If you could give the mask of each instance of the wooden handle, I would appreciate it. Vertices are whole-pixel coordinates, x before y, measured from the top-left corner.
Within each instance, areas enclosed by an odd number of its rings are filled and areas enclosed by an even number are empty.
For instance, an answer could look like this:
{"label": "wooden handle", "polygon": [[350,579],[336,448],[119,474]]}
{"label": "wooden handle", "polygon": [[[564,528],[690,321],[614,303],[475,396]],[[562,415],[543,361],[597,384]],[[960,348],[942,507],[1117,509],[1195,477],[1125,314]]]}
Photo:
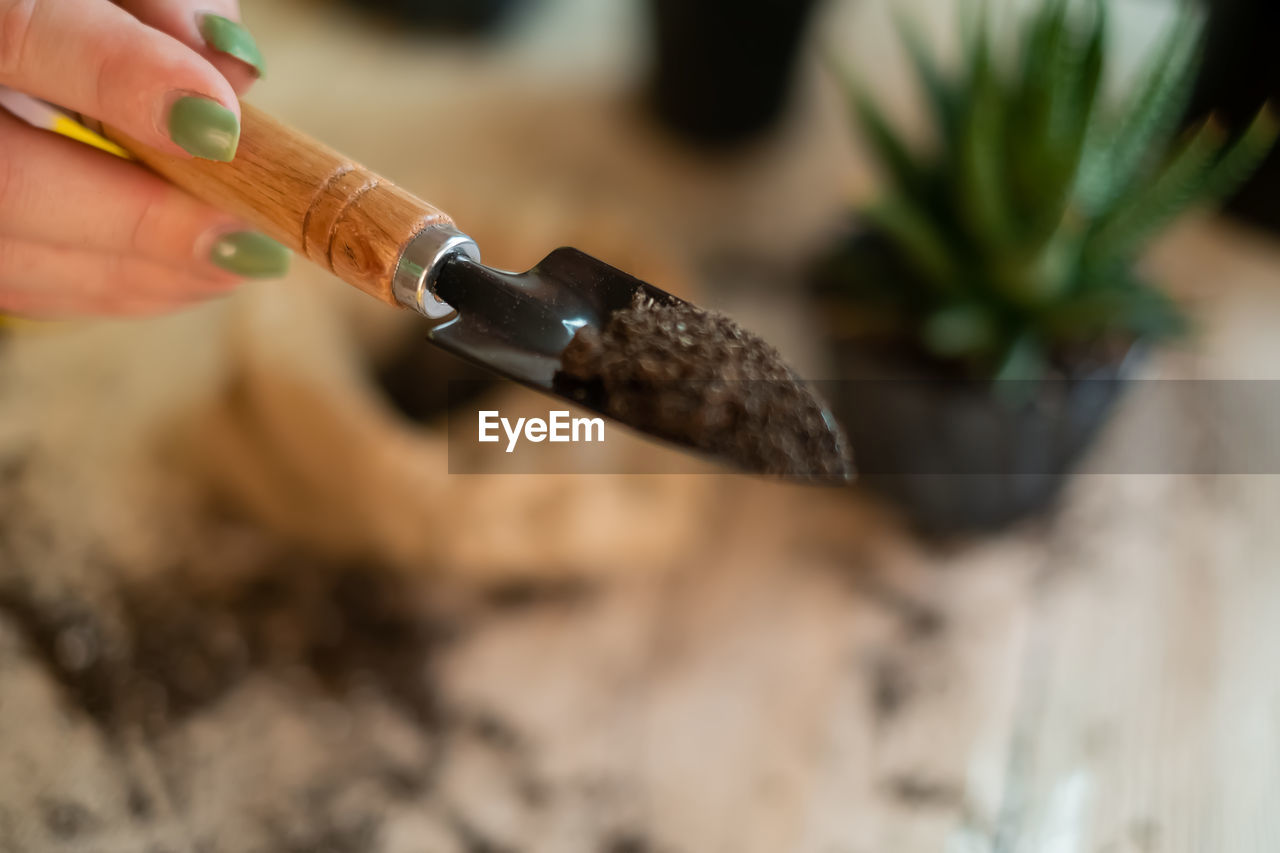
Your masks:
{"label": "wooden handle", "polygon": [[242,104],[242,129],[237,155],[232,163],[177,158],[151,150],[111,127],[104,133],[157,173],[201,200],[237,216],[361,290],[389,304],[396,305],[391,281],[403,249],[414,236],[430,225],[451,224],[450,218],[442,211],[325,146],[247,104]]}

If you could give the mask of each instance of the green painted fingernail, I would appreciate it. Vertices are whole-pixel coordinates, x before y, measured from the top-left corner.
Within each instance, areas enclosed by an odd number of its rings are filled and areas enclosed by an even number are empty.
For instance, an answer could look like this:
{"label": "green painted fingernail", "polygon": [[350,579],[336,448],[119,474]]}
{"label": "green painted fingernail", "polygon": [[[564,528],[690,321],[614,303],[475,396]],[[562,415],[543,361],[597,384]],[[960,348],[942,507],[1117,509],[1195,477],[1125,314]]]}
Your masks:
{"label": "green painted fingernail", "polygon": [[254,38],[244,26],[225,17],[213,14],[205,14],[200,17],[198,24],[201,35],[210,46],[250,65],[260,78],[265,72],[265,63]]}
{"label": "green painted fingernail", "polygon": [[285,246],[258,232],[244,231],[227,234],[218,239],[212,248],[210,258],[214,264],[234,274],[252,278],[274,278],[282,276],[289,270],[292,254]]}
{"label": "green painted fingernail", "polygon": [[235,114],[217,102],[201,97],[190,96],[179,99],[172,107],[169,118],[169,131],[171,139],[189,153],[197,157],[218,161],[229,162],[234,158],[238,144],[240,132],[239,122]]}

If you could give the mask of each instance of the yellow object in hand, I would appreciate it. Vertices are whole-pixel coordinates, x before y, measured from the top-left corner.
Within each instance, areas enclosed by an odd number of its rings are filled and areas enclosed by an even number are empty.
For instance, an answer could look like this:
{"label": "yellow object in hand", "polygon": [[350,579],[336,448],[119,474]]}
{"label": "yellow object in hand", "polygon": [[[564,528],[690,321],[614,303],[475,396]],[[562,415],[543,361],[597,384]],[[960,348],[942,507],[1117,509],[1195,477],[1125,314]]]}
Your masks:
{"label": "yellow object in hand", "polygon": [[133,159],[124,149],[80,123],[61,110],[23,93],[0,86],[0,106],[32,126],[53,132],[99,149],[123,159]]}
{"label": "yellow object in hand", "polygon": [[121,158],[128,159],[133,159],[124,149],[102,136],[67,116],[63,115],[56,118],[50,130],[64,136],[92,146]]}

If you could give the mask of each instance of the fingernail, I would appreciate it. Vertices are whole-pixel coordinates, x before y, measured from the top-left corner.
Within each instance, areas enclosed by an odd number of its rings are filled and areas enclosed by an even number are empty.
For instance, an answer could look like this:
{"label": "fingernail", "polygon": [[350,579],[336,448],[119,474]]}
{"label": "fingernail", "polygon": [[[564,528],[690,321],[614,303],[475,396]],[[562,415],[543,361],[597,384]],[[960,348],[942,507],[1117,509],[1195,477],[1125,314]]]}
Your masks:
{"label": "fingernail", "polygon": [[225,17],[213,14],[204,14],[199,18],[198,25],[201,35],[210,46],[250,65],[260,78],[265,72],[265,63],[254,38],[244,26]]}
{"label": "fingernail", "polygon": [[252,278],[276,278],[284,275],[289,270],[292,253],[283,245],[260,233],[248,231],[225,234],[215,242],[210,253],[212,263],[234,274]]}
{"label": "fingernail", "polygon": [[238,144],[240,132],[239,122],[235,114],[215,101],[203,97],[189,96],[180,99],[174,103],[169,116],[169,133],[172,140],[189,153],[197,157],[218,161],[229,162],[234,158]]}

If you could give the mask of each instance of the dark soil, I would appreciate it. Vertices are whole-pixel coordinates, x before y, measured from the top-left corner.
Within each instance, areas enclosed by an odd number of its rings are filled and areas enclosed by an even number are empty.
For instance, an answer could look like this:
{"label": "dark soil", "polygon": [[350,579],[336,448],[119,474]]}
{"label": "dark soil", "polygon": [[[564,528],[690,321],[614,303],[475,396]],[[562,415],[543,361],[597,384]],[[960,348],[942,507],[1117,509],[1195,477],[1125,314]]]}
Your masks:
{"label": "dark soil", "polygon": [[603,329],[583,327],[563,353],[561,377],[589,385],[603,412],[637,429],[707,453],[754,473],[801,478],[846,479],[851,471],[844,440],[822,404],[783,362],[777,350],[724,316],[683,303],[661,304],[638,293],[631,307],[614,313]]}
{"label": "dark soil", "polygon": [[162,583],[120,585],[103,602],[80,598],[70,591],[59,599],[43,600],[20,584],[0,585],[0,614],[18,629],[76,706],[109,732],[138,727],[153,735],[217,703],[256,669],[309,672],[313,684],[340,697],[357,685],[373,685],[418,725],[433,731],[442,725],[437,695],[423,671],[435,651],[450,640],[454,629],[448,621],[413,609],[419,598],[390,572],[358,566],[317,566],[305,560],[296,566],[273,566],[270,571],[232,588],[207,589],[171,576]]}
{"label": "dark soil", "polygon": [[[178,848],[199,851],[378,851],[390,846],[382,827],[396,815],[417,810],[429,816],[456,809],[458,817],[441,828],[454,836],[451,850],[522,850],[480,815],[447,799],[459,768],[478,752],[510,804],[530,810],[553,809],[561,796],[577,796],[575,784],[544,776],[536,742],[498,707],[487,707],[450,692],[443,674],[445,657],[470,634],[541,609],[556,611],[579,606],[594,593],[588,582],[522,580],[498,587],[451,581],[426,570],[403,574],[371,561],[330,559],[271,544],[248,526],[210,506],[210,519],[183,531],[192,541],[163,567],[128,566],[92,534],[67,532],[82,521],[55,504],[44,505],[38,486],[60,470],[35,445],[0,445],[0,655],[4,660],[0,697],[29,688],[32,673],[54,692],[62,721],[41,727],[29,752],[21,726],[5,732],[4,749],[20,758],[0,769],[0,847],[27,850],[97,849],[110,839],[137,839],[142,850],[149,835],[191,834]],[[332,736],[333,759],[292,763],[297,741],[261,736],[261,707],[299,737]],[[95,758],[81,757],[82,740],[67,738],[68,768],[42,768],[27,798],[26,765],[59,754],[49,732],[92,726]],[[92,759],[116,768],[112,790],[94,790],[77,770]],[[409,724],[391,739],[355,722],[385,720],[387,711]],[[236,785],[253,791],[252,809],[237,794],[222,800],[224,773],[236,773]],[[213,731],[229,750],[225,761],[198,746]],[[607,849],[614,827],[601,826],[593,849]],[[254,703],[264,685],[270,685],[268,705]],[[204,819],[217,814],[216,831]]]}

